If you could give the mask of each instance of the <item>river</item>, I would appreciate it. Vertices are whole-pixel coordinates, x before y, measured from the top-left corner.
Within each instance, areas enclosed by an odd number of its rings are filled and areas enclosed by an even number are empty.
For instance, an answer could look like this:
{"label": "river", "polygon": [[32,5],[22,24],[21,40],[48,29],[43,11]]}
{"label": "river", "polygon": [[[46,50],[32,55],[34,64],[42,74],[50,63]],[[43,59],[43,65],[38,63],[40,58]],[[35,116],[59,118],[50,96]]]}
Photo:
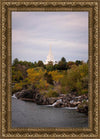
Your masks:
{"label": "river", "polygon": [[59,128],[68,127],[88,127],[88,116],[82,113],[77,113],[75,109],[59,108],[55,108],[51,106],[42,105],[38,105],[32,102],[23,101],[12,97],[12,128],[19,127],[27,127],[34,128],[41,127],[39,128],[48,127],[55,127]]}

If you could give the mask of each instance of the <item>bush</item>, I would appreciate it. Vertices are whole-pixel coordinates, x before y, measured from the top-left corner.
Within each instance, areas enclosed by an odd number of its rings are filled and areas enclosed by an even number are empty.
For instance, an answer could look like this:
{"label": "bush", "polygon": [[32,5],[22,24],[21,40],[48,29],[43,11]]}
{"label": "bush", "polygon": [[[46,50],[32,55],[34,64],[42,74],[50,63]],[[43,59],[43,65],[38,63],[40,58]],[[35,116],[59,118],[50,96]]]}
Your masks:
{"label": "bush", "polygon": [[60,95],[55,91],[50,89],[46,94],[47,97],[58,97]]}
{"label": "bush", "polygon": [[61,92],[62,94],[66,94],[70,92],[68,92],[69,90],[66,86],[62,86],[61,88]]}
{"label": "bush", "polygon": [[52,97],[58,97],[60,95],[58,93],[54,91],[53,93],[52,91]]}
{"label": "bush", "polygon": [[88,89],[83,89],[81,92],[81,94],[87,94],[88,93]]}
{"label": "bush", "polygon": [[50,73],[49,75],[47,71],[44,75],[44,77],[47,82],[48,83],[52,85],[53,85],[53,81],[52,76]]}
{"label": "bush", "polygon": [[16,83],[12,89],[12,93],[22,90],[23,86],[21,83]]}

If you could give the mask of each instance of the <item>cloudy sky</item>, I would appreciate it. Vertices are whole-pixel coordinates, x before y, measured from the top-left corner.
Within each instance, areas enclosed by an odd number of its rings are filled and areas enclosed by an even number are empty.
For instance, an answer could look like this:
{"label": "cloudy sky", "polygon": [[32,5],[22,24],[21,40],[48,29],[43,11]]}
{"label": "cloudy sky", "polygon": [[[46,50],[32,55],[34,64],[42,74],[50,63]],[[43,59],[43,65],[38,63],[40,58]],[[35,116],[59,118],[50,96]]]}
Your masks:
{"label": "cloudy sky", "polygon": [[67,61],[73,61],[80,60],[87,61],[88,59],[88,12],[12,12],[12,60],[16,58],[20,60],[24,60],[33,62],[36,61],[41,60],[45,61],[49,51],[49,48],[50,44],[52,48],[52,52],[55,60],[58,61],[62,58],[60,57],[65,57]]}

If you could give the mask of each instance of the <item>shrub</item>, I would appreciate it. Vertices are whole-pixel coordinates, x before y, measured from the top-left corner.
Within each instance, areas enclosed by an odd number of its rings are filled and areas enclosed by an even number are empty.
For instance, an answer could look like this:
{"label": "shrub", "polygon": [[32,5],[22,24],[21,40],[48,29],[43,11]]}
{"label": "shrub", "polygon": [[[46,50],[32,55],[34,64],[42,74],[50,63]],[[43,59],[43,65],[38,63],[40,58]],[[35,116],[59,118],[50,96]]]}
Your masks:
{"label": "shrub", "polygon": [[22,90],[23,86],[21,83],[16,83],[12,89],[12,92],[16,92]]}
{"label": "shrub", "polygon": [[81,92],[81,94],[87,94],[88,93],[88,89],[83,89]]}
{"label": "shrub", "polygon": [[60,95],[55,91],[50,89],[46,94],[47,97],[58,97]]}
{"label": "shrub", "polygon": [[66,94],[70,92],[67,91],[69,91],[68,87],[64,86],[61,87],[61,92],[62,94]]}
{"label": "shrub", "polygon": [[52,91],[52,97],[58,97],[60,95],[58,93],[54,91],[53,93]]}
{"label": "shrub", "polygon": [[52,76],[50,73],[49,75],[47,71],[44,75],[44,77],[47,82],[48,83],[53,85],[53,81]]}

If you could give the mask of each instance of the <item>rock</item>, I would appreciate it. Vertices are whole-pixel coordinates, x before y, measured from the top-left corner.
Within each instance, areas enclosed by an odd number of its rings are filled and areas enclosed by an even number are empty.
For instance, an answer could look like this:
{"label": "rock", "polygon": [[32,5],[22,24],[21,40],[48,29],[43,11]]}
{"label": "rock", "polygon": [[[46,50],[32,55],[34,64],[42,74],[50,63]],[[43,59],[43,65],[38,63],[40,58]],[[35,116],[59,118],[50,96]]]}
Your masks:
{"label": "rock", "polygon": [[77,106],[73,103],[69,103],[69,107],[74,107]]}
{"label": "rock", "polygon": [[29,101],[34,102],[34,99],[24,98],[19,98],[24,101]]}
{"label": "rock", "polygon": [[[64,107],[74,107],[78,106],[77,111],[80,112],[88,113],[88,106],[89,105],[85,104],[88,103],[87,99],[89,98],[85,95],[77,96],[74,95],[76,94],[70,94],[64,95],[66,94],[60,94],[59,97],[51,97],[47,98],[46,96],[41,94],[38,89],[36,89],[33,85],[33,88],[29,90],[27,89],[23,89],[22,91],[15,93],[15,96],[19,99],[27,101],[32,101],[36,103],[36,104],[43,105],[52,105],[57,108]],[[84,102],[86,101],[86,103]]]}
{"label": "rock", "polygon": [[57,99],[59,100],[55,100],[57,101],[55,102],[51,105],[57,108],[64,107],[68,105],[65,103],[64,104],[62,100],[60,96],[60,100],[59,97]]}
{"label": "rock", "polygon": [[43,105],[48,105],[49,103],[49,102],[48,98],[47,98],[39,93],[39,91],[35,89],[31,89],[33,90],[23,90],[19,92],[15,93],[15,96],[19,99],[29,101],[27,100],[35,102],[36,104]]}
{"label": "rock", "polygon": [[48,105],[49,103],[48,97],[47,99],[45,96],[44,96],[38,93],[39,94],[36,94],[35,100],[36,104],[43,105]]}
{"label": "rock", "polygon": [[63,103],[61,102],[57,102],[54,106],[54,107],[59,108],[63,106]]}
{"label": "rock", "polygon": [[57,101],[57,98],[51,97],[49,98],[48,99],[49,105],[51,105]]}
{"label": "rock", "polygon": [[31,90],[23,90],[20,92],[15,93],[15,95],[18,99],[23,98],[31,98],[32,100],[33,96],[33,91]]}
{"label": "rock", "polygon": [[82,102],[78,101],[77,102],[73,102],[73,105],[76,106],[80,104]]}
{"label": "rock", "polygon": [[89,102],[85,101],[81,103],[80,103],[77,108],[77,110],[78,112],[88,114],[88,103]]}
{"label": "rock", "polygon": [[65,98],[66,96],[66,94],[59,94],[59,97],[61,97]]}

